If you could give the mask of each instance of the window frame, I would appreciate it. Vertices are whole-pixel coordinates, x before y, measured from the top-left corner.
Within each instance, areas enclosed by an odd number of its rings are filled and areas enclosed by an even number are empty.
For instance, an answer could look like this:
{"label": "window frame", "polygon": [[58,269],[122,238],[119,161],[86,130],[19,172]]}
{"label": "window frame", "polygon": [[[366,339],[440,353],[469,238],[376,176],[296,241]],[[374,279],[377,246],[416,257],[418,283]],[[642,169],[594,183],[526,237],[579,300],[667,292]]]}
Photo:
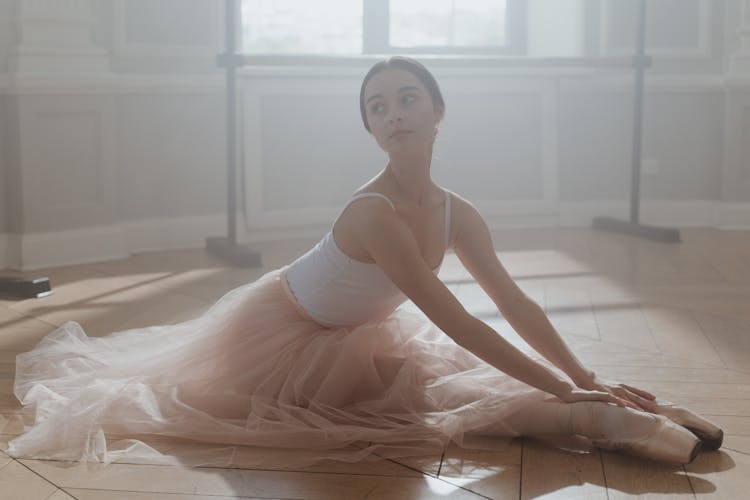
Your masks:
{"label": "window frame", "polygon": [[[268,52],[244,55],[254,58],[283,57],[323,58],[352,58],[386,54],[408,54],[432,56],[463,56],[467,57],[478,56],[522,56],[526,54],[527,18],[526,0],[507,0],[507,43],[502,46],[475,46],[469,47],[435,46],[399,47],[391,45],[389,39],[389,0],[360,0],[363,4],[363,13],[362,50],[359,54],[341,55],[298,53],[282,53]],[[236,2],[236,18],[237,46],[242,48],[242,0]]]}
{"label": "window frame", "polygon": [[426,46],[404,47],[393,46],[390,42],[389,24],[390,26],[389,6],[390,0],[363,0],[363,36],[362,55],[381,54],[423,54],[440,56],[444,55],[483,56],[522,55],[526,54],[527,14],[526,0],[507,0],[506,14],[506,44],[502,46],[475,46],[467,47],[445,46]]}

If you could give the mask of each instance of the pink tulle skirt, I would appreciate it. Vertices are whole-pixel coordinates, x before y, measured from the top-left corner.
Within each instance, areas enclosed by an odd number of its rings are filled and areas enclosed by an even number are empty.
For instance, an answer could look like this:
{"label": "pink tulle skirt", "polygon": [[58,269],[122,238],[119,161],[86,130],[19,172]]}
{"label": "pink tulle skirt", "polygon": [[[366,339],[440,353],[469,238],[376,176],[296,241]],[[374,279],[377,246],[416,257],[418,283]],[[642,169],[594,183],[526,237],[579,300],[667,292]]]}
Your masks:
{"label": "pink tulle skirt", "polygon": [[346,328],[326,328],[302,316],[281,287],[281,270],[275,270],[226,294],[202,316],[183,323],[122,331],[98,338],[87,336],[79,324],[70,321],[45,337],[32,351],[17,356],[14,392],[23,405],[27,425],[23,433],[8,443],[7,452],[13,456],[109,463],[123,458],[152,460],[174,454],[176,441],[191,463],[213,463],[218,455],[226,466],[243,446],[262,451],[255,455],[265,460],[284,450],[289,451],[280,460],[313,460],[331,458],[345,461],[439,453],[450,439],[461,445],[468,434],[519,435],[505,420],[529,402],[541,400],[547,395],[501,373],[462,348],[420,314],[399,309],[384,320]]}

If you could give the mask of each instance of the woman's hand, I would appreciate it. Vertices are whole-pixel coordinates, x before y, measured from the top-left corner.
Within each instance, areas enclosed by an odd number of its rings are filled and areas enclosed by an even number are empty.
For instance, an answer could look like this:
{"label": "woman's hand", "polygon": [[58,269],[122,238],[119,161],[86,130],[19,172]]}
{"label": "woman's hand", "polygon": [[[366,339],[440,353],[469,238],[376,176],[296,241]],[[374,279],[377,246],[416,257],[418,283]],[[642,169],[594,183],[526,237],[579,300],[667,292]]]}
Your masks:
{"label": "woman's hand", "polygon": [[546,401],[560,401],[566,403],[573,403],[585,401],[598,401],[612,404],[623,407],[628,406],[628,402],[607,391],[591,390],[582,389],[571,385],[567,391],[552,397],[546,399]]}
{"label": "woman's hand", "polygon": [[656,397],[647,391],[633,387],[627,384],[609,381],[595,376],[584,383],[577,384],[582,388],[591,391],[605,392],[616,397],[625,402],[626,406],[639,410],[653,412],[656,405],[655,401]]}

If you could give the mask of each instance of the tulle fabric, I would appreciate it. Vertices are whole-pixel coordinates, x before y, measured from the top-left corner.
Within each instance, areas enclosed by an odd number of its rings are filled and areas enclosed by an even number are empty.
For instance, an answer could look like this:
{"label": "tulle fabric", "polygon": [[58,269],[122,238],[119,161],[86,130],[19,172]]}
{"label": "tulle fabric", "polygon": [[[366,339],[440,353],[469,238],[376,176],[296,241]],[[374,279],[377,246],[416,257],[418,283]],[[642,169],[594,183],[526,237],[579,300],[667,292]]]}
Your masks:
{"label": "tulle fabric", "polygon": [[183,323],[122,331],[103,337],[88,337],[79,324],[70,321],[45,337],[32,351],[17,355],[14,393],[23,405],[28,423],[25,432],[7,444],[11,456],[108,463],[124,459],[153,461],[173,457],[176,443],[182,443],[183,458],[194,464],[222,462],[226,467],[240,450],[255,449],[260,461],[312,462],[322,459],[354,461],[377,457],[394,457],[439,453],[450,439],[464,445],[467,434],[519,435],[505,420],[528,402],[541,400],[547,395],[497,371],[455,343],[420,314],[399,309],[384,320],[347,328],[325,328],[301,316],[282,290],[280,269],[227,293],[202,316]]}

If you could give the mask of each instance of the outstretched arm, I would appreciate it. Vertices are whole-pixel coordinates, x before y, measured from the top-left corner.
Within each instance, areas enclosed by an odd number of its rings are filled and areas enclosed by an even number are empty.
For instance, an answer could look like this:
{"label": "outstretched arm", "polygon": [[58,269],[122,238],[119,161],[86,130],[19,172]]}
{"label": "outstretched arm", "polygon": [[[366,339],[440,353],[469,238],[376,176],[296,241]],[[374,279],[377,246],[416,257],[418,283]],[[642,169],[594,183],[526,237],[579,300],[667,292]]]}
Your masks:
{"label": "outstretched arm", "polygon": [[560,378],[552,371],[525,355],[484,323],[468,313],[446,287],[432,272],[422,257],[417,242],[408,227],[401,221],[387,204],[377,199],[361,201],[353,208],[360,223],[356,225],[357,238],[362,246],[391,280],[443,331],[457,343],[489,364],[515,378],[569,402],[588,400],[604,401],[622,405],[618,397],[603,392],[582,390]]}
{"label": "outstretched arm", "polygon": [[454,246],[456,253],[463,264],[497,306],[501,313],[519,335],[540,354],[568,375],[577,386],[589,390],[605,391],[622,399],[630,406],[638,408],[648,408],[648,401],[655,397],[647,392],[621,384],[610,383],[597,378],[594,372],[583,365],[569,348],[550,322],[542,308],[519,288],[498,260],[486,223],[473,205],[454,194],[455,219],[458,229]]}

